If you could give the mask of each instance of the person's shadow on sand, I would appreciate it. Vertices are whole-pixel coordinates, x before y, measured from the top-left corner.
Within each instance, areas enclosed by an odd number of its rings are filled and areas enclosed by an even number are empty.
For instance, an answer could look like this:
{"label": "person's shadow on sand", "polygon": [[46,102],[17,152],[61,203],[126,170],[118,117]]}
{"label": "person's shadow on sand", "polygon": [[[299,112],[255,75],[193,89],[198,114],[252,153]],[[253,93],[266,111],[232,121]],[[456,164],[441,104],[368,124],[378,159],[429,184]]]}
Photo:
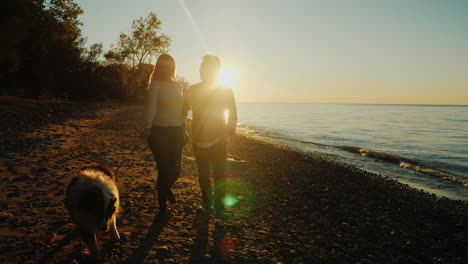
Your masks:
{"label": "person's shadow on sand", "polygon": [[202,210],[198,210],[193,224],[193,228],[197,233],[190,250],[190,256],[189,263],[201,263],[205,262],[205,253],[207,252],[208,244],[209,223],[210,217],[208,213]]}
{"label": "person's shadow on sand", "polygon": [[143,263],[145,260],[150,250],[168,222],[170,218],[169,212],[166,216],[160,219],[156,216],[152,224],[149,228],[146,237],[140,242],[140,246],[133,251],[133,252],[127,259],[124,263],[134,264]]}
{"label": "person's shadow on sand", "polygon": [[[206,212],[199,210],[196,215],[195,220],[193,225],[193,229],[197,231],[196,237],[193,242],[191,246],[189,263],[211,263],[213,258],[207,255],[208,251],[209,237],[209,224],[211,216]],[[221,220],[215,220],[215,225],[213,233],[214,249],[213,256],[216,261],[222,263],[229,260],[233,260],[234,256],[232,249],[229,244],[226,244],[226,228]]]}

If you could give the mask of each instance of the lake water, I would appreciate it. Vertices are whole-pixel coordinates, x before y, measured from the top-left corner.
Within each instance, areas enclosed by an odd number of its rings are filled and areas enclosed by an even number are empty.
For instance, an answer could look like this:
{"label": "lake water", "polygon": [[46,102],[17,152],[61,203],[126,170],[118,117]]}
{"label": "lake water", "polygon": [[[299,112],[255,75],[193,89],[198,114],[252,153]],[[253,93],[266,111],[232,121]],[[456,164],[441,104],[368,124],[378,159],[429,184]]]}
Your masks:
{"label": "lake water", "polygon": [[468,200],[468,106],[391,105],[327,104],[253,103],[238,103],[238,120],[240,130],[253,136],[289,145],[303,150],[321,155],[329,159],[350,164],[365,170],[394,178],[413,187],[454,199]]}

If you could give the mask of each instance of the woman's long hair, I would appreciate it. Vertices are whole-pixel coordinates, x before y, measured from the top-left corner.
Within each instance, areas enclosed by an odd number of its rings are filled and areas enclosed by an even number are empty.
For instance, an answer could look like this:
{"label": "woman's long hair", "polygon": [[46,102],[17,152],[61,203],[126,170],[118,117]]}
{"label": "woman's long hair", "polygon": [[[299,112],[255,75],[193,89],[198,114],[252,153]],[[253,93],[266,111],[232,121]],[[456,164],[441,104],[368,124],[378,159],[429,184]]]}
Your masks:
{"label": "woman's long hair", "polygon": [[167,54],[163,54],[158,57],[158,58],[150,77],[149,82],[150,84],[152,80],[161,81],[174,81],[176,80],[175,73],[175,61],[172,56],[171,56]]}

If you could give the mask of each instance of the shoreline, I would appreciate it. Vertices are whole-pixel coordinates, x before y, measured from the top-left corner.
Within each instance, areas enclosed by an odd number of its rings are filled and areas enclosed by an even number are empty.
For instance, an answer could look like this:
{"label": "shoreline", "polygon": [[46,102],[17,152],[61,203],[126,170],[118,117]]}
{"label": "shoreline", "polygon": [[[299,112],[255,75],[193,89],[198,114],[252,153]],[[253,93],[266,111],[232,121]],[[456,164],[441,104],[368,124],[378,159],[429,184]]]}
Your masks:
{"label": "shoreline", "polygon": [[[108,236],[99,233],[98,240],[105,255],[106,263],[125,263],[133,259],[135,263],[220,263],[216,258],[220,253],[234,263],[463,263],[468,249],[468,203],[442,198],[410,188],[389,178],[365,172],[347,165],[338,164],[312,154],[306,154],[283,145],[268,143],[239,134],[233,137],[228,146],[227,174],[230,186],[231,207],[227,209],[227,218],[223,221],[203,218],[196,208],[201,205],[195,160],[190,146],[185,146],[181,175],[174,188],[177,203],[171,206],[171,215],[167,222],[158,222],[155,216],[158,210],[154,182],[157,174],[152,156],[143,138],[136,138],[143,115],[143,106],[119,105],[96,110],[88,109],[83,118],[66,120],[62,123],[39,126],[24,134],[17,133],[17,139],[33,139],[34,145],[15,148],[2,160],[0,186],[0,227],[2,239],[0,246],[0,263],[36,263],[39,259],[46,263],[86,262],[77,238],[68,240],[73,227],[63,206],[64,190],[78,168],[89,161],[100,161],[115,167],[124,158],[130,159],[118,172],[122,209],[117,224],[123,240],[116,244],[111,243]],[[128,157],[129,145],[138,144],[136,152]]]}
{"label": "shoreline", "polygon": [[[283,145],[297,151],[302,152],[306,155],[311,154],[329,161],[346,166],[352,166],[367,173],[371,173],[390,178],[403,184],[411,186],[414,190],[423,190],[429,193],[455,200],[468,201],[468,179],[462,176],[431,168],[432,167],[422,166],[417,162],[391,153],[381,152],[375,150],[357,147],[327,145],[320,143],[300,140],[293,137],[253,126],[241,125],[239,130],[243,134],[249,137],[273,144]],[[308,149],[302,144],[312,145],[316,147]],[[317,149],[320,147],[327,148],[327,151]],[[352,163],[357,161],[361,166]]]}
{"label": "shoreline", "polygon": [[[468,205],[466,201],[453,200],[418,190],[391,178],[367,172],[349,165],[337,163],[313,154],[305,153],[290,147],[245,137],[239,138],[231,145],[242,145],[247,146],[251,163],[254,159],[263,158],[256,163],[264,164],[262,170],[267,172],[266,180],[271,173],[277,177],[282,174],[290,176],[272,180],[276,184],[275,189],[293,190],[293,194],[301,193],[298,197],[316,200],[306,202],[308,210],[317,210],[316,217],[321,218],[326,218],[321,228],[330,228],[330,223],[334,223],[336,229],[342,231],[340,227],[345,227],[347,235],[340,234],[340,238],[355,236],[356,240],[365,243],[370,243],[362,239],[368,236],[372,236],[374,246],[379,245],[391,245],[387,239],[394,240],[397,227],[408,227],[406,238],[399,237],[409,244],[415,243],[421,252],[415,253],[420,256],[415,258],[411,257],[406,259],[407,263],[418,263],[417,258],[422,263],[439,262],[424,255],[432,245],[426,241],[432,240],[437,244],[435,234],[430,232],[441,232],[431,224],[441,225],[446,232],[449,228],[440,217],[441,214],[461,217],[452,224],[462,228],[455,232],[459,238],[467,235]],[[398,255],[399,249],[391,253],[392,261],[379,258],[370,259],[371,262],[399,262],[398,258],[393,258]],[[233,152],[249,162],[246,158],[245,147],[231,147]],[[301,205],[296,204],[292,215],[304,215],[304,219],[311,219],[302,210]],[[262,157],[262,147],[272,154]],[[292,201],[291,196],[285,195],[286,199]],[[338,262],[344,261],[347,257],[343,255],[344,259],[340,258]],[[310,230],[310,234],[314,234],[315,227]],[[346,259],[352,263],[357,259]],[[453,260],[454,264],[463,259]],[[299,179],[295,184],[291,179]],[[280,227],[286,222],[282,222],[276,227]],[[293,164],[289,167],[286,160]],[[293,232],[296,230],[289,230],[285,233]],[[406,247],[403,242],[401,250]],[[375,232],[379,234],[371,234],[367,232]],[[276,171],[268,172],[269,168]],[[306,191],[303,186],[309,186]],[[382,252],[387,251],[382,247]],[[464,243],[461,239],[458,243]],[[358,252],[363,253],[362,248]]]}
{"label": "shoreline", "polygon": [[377,179],[381,178],[385,182],[389,181],[408,189],[408,191],[412,191],[426,195],[432,197],[436,196],[436,199],[447,200],[451,200],[455,202],[468,203],[468,201],[456,199],[444,196],[439,196],[434,193],[417,188],[413,187],[408,183],[402,182],[398,179],[392,178],[392,177],[372,172],[366,170],[345,162],[334,160],[325,156],[321,155],[321,153],[315,153],[300,149],[299,147],[291,146],[287,144],[279,142],[275,142],[274,140],[260,138],[246,134],[242,133],[239,136],[239,132],[235,137],[242,137],[241,141],[244,140],[251,142],[255,142],[261,144],[271,145],[272,148],[278,149],[281,151],[289,152],[304,156],[305,160],[312,160],[320,162],[326,166],[335,167],[339,167],[343,169],[348,170],[353,173],[363,174],[373,179]]}

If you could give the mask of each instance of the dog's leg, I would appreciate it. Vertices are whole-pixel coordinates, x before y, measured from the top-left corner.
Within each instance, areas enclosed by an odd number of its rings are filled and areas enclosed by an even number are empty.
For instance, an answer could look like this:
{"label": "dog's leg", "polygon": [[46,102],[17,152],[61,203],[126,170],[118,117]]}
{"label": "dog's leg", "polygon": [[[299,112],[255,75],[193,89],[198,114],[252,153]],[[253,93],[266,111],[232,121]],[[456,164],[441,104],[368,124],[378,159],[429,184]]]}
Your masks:
{"label": "dog's leg", "polygon": [[82,239],[88,248],[90,252],[90,256],[94,257],[101,260],[102,256],[98,246],[95,233],[86,232],[82,231],[81,234]]}
{"label": "dog's leg", "polygon": [[115,240],[120,240],[120,236],[116,226],[116,217],[114,214],[111,219],[111,226],[110,230],[112,239]]}

